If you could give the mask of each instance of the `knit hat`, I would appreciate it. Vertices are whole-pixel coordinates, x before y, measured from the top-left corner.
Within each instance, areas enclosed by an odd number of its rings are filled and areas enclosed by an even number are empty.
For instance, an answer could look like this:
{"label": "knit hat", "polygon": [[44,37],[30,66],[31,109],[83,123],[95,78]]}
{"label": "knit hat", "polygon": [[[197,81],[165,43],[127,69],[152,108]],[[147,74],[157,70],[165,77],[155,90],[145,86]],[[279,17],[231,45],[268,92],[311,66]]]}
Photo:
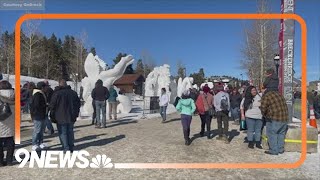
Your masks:
{"label": "knit hat", "polygon": [[37,89],[41,90],[43,88],[47,86],[47,84],[45,82],[41,81],[42,82],[38,82],[37,85]]}
{"label": "knit hat", "polygon": [[208,86],[204,86],[203,89],[204,93],[208,93],[210,90],[210,88]]}

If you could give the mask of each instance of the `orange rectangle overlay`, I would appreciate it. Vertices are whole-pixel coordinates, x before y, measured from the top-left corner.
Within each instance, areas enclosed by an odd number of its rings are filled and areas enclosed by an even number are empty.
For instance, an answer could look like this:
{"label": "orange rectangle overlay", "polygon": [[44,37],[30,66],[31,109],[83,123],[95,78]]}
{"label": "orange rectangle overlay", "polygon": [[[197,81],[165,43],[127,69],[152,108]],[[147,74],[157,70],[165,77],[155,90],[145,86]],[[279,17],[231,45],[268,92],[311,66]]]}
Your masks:
{"label": "orange rectangle overlay", "polygon": [[[15,91],[20,92],[20,55],[21,57],[20,49],[21,45],[20,44],[21,26],[25,20],[44,19],[59,19],[63,20],[84,19],[89,20],[87,19],[126,20],[134,19],[137,20],[142,20],[146,19],[151,20],[203,20],[231,20],[252,19],[250,20],[259,19],[292,19],[298,21],[301,27],[301,63],[302,81],[301,85],[302,97],[302,103],[300,107],[307,107],[307,100],[306,96],[307,88],[307,31],[307,27],[303,18],[295,14],[26,14],[21,16],[16,23],[15,30]],[[115,163],[115,168],[175,168],[173,169],[182,168],[190,168],[195,169],[204,168],[206,169],[211,168],[229,168],[233,169],[261,168],[296,168],[302,165],[306,158],[307,148],[307,126],[306,128],[307,120],[307,108],[302,108],[302,142],[300,159],[294,163]],[[15,94],[15,142],[20,145],[20,126],[21,120],[20,97],[20,93],[16,93]]]}

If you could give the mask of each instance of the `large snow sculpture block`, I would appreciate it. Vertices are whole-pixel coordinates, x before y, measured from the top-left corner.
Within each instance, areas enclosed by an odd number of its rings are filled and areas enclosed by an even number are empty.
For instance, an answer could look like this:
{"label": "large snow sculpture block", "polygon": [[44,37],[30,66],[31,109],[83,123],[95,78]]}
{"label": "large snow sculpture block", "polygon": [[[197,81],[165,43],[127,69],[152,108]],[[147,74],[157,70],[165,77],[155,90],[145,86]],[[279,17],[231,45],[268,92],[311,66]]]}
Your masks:
{"label": "large snow sculpture block", "polygon": [[[82,79],[81,83],[83,87],[83,98],[85,102],[83,109],[82,115],[90,115],[93,113],[91,93],[95,86],[96,81],[99,79],[103,80],[103,85],[107,87],[108,88],[118,79],[123,75],[127,66],[132,64],[134,61],[133,56],[129,55],[125,57],[122,57],[119,63],[115,65],[116,66],[112,69],[106,70],[106,65],[102,59],[101,59],[97,56],[93,56],[93,54],[89,53],[86,59],[85,64],[85,71],[87,75],[88,76],[83,79]],[[122,95],[119,99],[120,104],[118,104],[122,106],[122,112],[130,112],[132,107],[131,103],[128,103],[126,98]]]}

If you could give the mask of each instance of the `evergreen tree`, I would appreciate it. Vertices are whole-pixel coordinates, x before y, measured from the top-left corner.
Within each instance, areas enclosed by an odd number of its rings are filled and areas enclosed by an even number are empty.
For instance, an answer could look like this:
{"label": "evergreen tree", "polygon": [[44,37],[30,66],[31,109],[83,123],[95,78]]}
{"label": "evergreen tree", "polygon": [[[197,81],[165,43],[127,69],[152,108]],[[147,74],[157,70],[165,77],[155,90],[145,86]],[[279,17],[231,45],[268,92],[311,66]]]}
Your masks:
{"label": "evergreen tree", "polygon": [[[118,63],[120,62],[121,58],[127,56],[127,54],[125,53],[119,53],[115,59],[113,59],[113,63],[114,61],[113,67]],[[128,66],[127,67],[125,71],[124,74],[134,74],[134,70],[132,65],[130,65]]]}
{"label": "evergreen tree", "polygon": [[184,65],[180,62],[179,61],[177,65],[178,71],[177,69],[178,77],[179,79],[181,77],[183,79],[187,76],[186,73],[186,69]]}
{"label": "evergreen tree", "polygon": [[142,59],[139,59],[137,62],[136,68],[136,72],[137,74],[141,74],[144,75],[144,65]]}
{"label": "evergreen tree", "polygon": [[194,84],[197,84],[199,87],[203,82],[204,84],[205,78],[204,74],[204,70],[205,69],[201,68],[198,73],[194,73],[190,75],[191,78],[192,76],[194,80]]}
{"label": "evergreen tree", "polygon": [[95,56],[96,56],[96,49],[93,47],[91,47],[90,52],[91,53]]}

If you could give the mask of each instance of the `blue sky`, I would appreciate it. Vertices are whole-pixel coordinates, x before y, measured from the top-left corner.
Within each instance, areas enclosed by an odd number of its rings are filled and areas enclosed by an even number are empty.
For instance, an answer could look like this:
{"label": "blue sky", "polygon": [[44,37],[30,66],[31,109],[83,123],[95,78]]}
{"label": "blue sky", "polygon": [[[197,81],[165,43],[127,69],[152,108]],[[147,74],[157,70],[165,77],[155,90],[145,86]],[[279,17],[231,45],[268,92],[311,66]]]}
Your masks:
{"label": "blue sky", "polygon": [[[77,36],[83,31],[86,31],[88,36],[87,47],[94,46],[99,56],[110,64],[113,58],[120,52],[125,52],[134,55],[135,59],[139,59],[143,52],[147,52],[158,65],[165,63],[170,64],[172,73],[176,74],[176,65],[178,60],[184,63],[187,69],[187,73],[198,71],[202,66],[205,70],[206,75],[231,75],[240,78],[240,74],[243,73],[239,68],[239,62],[242,57],[240,50],[243,44],[243,25],[248,22],[237,20],[89,20],[41,20],[40,31],[49,37],[54,32],[58,37],[62,38],[67,34]],[[257,8],[257,0],[200,0],[196,1],[180,0],[162,0],[154,1],[140,0],[94,0],[62,1],[46,0],[46,7],[45,11],[36,11],[33,13],[154,13],[255,13]],[[320,79],[320,58],[319,51],[320,35],[320,13],[315,7],[320,7],[320,3],[316,0],[296,0],[296,13],[304,18],[308,27],[308,81]],[[12,31],[16,21],[25,11],[0,11],[0,26],[2,30],[7,30]],[[301,60],[300,55],[300,26],[296,22],[295,60],[294,64],[297,78],[299,77]],[[273,13],[280,13],[280,0],[271,0],[271,7]]]}

